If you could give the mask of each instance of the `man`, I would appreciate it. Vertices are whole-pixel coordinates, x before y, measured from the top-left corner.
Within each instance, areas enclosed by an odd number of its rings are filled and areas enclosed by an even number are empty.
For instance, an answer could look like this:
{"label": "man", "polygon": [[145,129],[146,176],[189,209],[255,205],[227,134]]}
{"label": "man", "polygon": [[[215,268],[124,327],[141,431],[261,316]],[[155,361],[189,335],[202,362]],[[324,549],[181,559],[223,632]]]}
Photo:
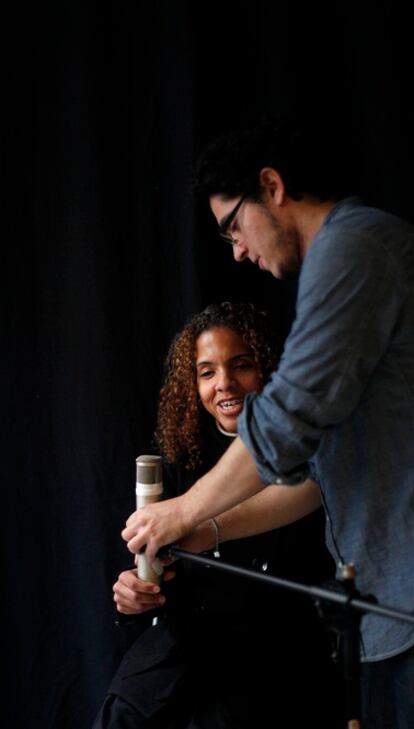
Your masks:
{"label": "man", "polygon": [[[300,484],[310,471],[320,485],[327,518],[327,543],[338,565],[354,563],[357,575],[356,584],[362,595],[373,594],[380,603],[408,612],[414,609],[414,230],[409,224],[385,212],[366,207],[356,197],[346,197],[334,179],[336,162],[332,147],[324,158],[317,139],[298,132],[288,123],[269,123],[222,138],[208,149],[198,165],[198,187],[208,198],[222,236],[232,245],[236,261],[248,259],[277,278],[299,275],[296,317],[278,369],[260,395],[248,397],[238,423],[239,436],[216,466],[184,496],[132,514],[122,535],[133,552],[146,544],[150,559],[162,545],[175,541],[204,519],[219,514],[269,484]],[[369,614],[362,618],[361,649],[364,729],[407,729],[414,726],[414,625]]]}

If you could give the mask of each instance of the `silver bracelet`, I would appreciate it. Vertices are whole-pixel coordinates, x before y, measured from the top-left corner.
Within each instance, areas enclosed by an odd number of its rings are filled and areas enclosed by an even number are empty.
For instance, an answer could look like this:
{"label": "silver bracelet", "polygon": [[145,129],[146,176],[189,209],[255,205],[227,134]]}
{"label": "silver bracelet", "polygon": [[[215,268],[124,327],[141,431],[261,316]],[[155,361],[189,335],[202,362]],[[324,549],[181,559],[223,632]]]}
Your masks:
{"label": "silver bracelet", "polygon": [[213,556],[216,558],[220,558],[219,543],[219,526],[215,518],[211,517],[210,521],[214,529],[215,535],[215,548],[213,552]]}

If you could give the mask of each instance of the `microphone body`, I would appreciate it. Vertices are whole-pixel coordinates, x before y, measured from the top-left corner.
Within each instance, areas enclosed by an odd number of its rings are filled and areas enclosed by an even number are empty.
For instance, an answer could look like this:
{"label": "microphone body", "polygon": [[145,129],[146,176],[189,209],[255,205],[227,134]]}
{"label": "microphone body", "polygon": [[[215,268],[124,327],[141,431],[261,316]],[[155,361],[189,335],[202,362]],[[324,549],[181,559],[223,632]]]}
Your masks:
{"label": "microphone body", "polygon": [[[152,455],[141,455],[136,460],[136,503],[137,509],[148,504],[154,503],[160,499],[163,491],[162,474],[162,462],[160,456]],[[161,580],[163,569],[162,565],[157,558],[151,565],[144,553],[137,555],[137,573],[139,578],[145,581],[153,582],[159,584]]]}

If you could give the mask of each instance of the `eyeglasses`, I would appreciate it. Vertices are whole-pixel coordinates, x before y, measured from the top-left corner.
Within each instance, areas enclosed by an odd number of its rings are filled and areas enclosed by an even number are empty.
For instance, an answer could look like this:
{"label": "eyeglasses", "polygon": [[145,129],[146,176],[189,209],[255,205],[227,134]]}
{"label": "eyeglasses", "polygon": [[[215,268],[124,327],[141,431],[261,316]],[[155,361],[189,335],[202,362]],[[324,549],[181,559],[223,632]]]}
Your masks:
{"label": "eyeglasses", "polygon": [[223,219],[219,226],[219,233],[222,238],[233,245],[234,245],[235,241],[229,231],[230,227],[234,220],[241,206],[248,196],[247,193],[244,193],[236,205]]}

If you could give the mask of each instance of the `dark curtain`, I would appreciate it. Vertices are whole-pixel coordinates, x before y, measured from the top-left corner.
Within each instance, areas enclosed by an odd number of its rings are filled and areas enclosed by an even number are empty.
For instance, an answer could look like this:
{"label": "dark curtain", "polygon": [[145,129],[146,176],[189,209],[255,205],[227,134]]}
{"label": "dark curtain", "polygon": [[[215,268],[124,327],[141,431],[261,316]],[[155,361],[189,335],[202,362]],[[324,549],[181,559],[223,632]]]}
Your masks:
{"label": "dark curtain", "polygon": [[3,200],[1,376],[2,399],[1,442],[4,700],[0,711],[6,726],[18,729],[88,729],[122,653],[113,620],[111,585],[119,571],[131,563],[119,531],[134,506],[134,460],[151,446],[163,359],[172,336],[191,314],[213,301],[228,299],[252,300],[276,312],[283,335],[288,331],[294,311],[294,289],[245,264],[237,267],[208,215],[192,198],[190,187],[193,160],[204,144],[218,133],[265,113],[295,109],[333,126],[338,148],[348,148],[354,177],[368,201],[413,219],[411,174],[413,143],[411,31],[398,3],[330,3],[329,10],[261,0],[254,3],[172,0],[102,3],[61,0],[15,4],[3,19]]}

